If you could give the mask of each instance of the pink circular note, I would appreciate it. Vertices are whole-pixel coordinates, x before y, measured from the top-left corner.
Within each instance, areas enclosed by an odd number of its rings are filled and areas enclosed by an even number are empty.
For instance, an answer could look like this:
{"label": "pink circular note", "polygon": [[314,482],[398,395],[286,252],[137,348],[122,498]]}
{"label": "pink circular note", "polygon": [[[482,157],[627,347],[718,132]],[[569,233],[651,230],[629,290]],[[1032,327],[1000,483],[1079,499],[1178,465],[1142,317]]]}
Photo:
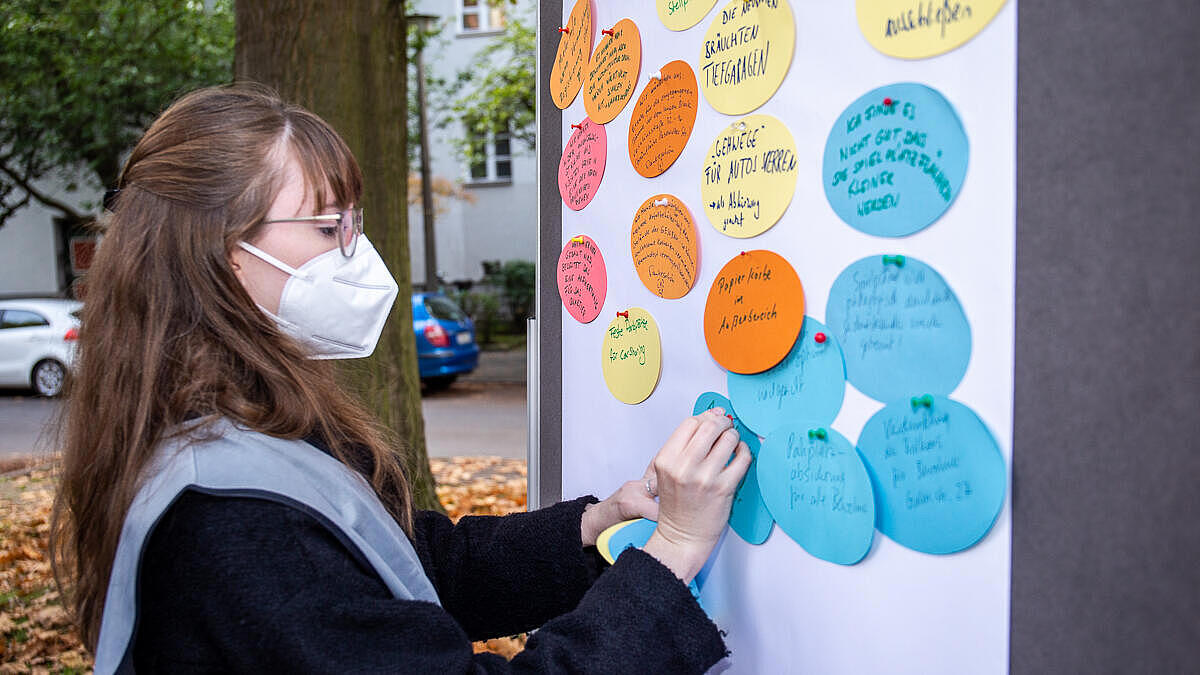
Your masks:
{"label": "pink circular note", "polygon": [[595,319],[603,308],[607,289],[607,274],[605,264],[596,242],[587,236],[576,236],[568,240],[559,257],[557,271],[557,280],[560,297],[570,315],[582,323],[588,323]]}
{"label": "pink circular note", "polygon": [[572,134],[566,145],[560,162],[558,180],[560,194],[565,204],[570,208],[577,211],[588,205],[597,192],[604,174],[607,152],[607,139],[605,127],[585,117]]}

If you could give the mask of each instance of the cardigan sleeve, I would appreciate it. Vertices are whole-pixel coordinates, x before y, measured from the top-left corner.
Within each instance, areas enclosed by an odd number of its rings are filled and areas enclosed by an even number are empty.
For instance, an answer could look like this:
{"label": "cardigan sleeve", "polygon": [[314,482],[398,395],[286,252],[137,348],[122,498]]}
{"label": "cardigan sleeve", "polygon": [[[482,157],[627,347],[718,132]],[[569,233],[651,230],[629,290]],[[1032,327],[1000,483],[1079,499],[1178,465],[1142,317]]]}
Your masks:
{"label": "cardigan sleeve", "polygon": [[[393,599],[383,582],[315,518],[297,509],[267,500],[186,493],[169,509],[150,536],[139,573],[138,618],[133,645],[134,666],[139,673],[260,672],[406,672],[486,673],[636,672],[703,673],[725,654],[719,633],[681,582],[649,555],[629,550],[584,593],[574,608],[546,622],[511,662],[493,654],[473,654],[468,634],[451,613],[434,603]],[[551,598],[565,597],[562,588],[548,593]],[[562,585],[575,589],[578,580]]]}
{"label": "cardigan sleeve", "polygon": [[580,520],[586,506],[597,501],[594,497],[584,497],[535,511],[504,516],[466,516],[454,524],[443,514],[421,511],[414,517],[414,546],[443,606],[474,640],[517,634],[537,628],[550,619],[574,608],[606,564],[594,548],[581,546]]}

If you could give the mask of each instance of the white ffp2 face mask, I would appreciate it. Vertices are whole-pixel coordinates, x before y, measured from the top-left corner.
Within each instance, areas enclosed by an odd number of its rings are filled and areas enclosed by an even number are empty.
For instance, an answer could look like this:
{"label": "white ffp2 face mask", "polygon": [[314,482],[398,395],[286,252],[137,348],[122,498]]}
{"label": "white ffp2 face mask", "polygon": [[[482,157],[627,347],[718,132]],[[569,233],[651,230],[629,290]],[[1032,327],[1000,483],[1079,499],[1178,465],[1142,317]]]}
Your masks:
{"label": "white ffp2 face mask", "polygon": [[246,242],[239,242],[239,247],[291,276],[283,288],[277,315],[262,308],[274,320],[281,331],[300,342],[312,359],[356,358],[369,356],[373,352],[398,292],[398,286],[382,259],[364,235],[360,235],[353,257],[345,258],[337,247],[313,258],[299,268],[294,268]]}

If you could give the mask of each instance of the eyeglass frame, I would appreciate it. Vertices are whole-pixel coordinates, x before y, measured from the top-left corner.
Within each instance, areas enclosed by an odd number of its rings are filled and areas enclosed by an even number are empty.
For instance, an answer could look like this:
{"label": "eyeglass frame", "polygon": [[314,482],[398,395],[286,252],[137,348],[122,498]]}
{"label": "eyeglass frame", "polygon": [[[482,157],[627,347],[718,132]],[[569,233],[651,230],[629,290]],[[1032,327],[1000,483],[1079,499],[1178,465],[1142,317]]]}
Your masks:
{"label": "eyeglass frame", "polygon": [[354,231],[349,244],[345,244],[339,232],[337,239],[340,252],[346,258],[351,258],[356,250],[358,236],[363,234],[364,228],[364,216],[362,207],[345,209],[337,213],[266,220],[262,224],[290,222],[306,222],[335,221],[340,227],[348,214],[351,214],[351,226]]}

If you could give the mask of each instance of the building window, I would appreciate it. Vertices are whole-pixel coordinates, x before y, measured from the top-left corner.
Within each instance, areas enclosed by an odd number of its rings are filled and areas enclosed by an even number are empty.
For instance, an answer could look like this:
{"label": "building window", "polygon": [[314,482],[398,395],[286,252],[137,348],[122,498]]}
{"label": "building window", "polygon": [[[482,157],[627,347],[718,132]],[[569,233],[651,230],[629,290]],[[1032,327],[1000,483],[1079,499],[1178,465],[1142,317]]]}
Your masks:
{"label": "building window", "polygon": [[503,11],[503,0],[460,0],[459,11],[460,15],[459,28],[459,34],[487,33],[494,32],[504,29],[505,19]]}
{"label": "building window", "polygon": [[475,182],[511,182],[512,175],[511,138],[509,133],[503,132],[494,134],[472,133],[472,144],[470,172],[470,181]]}

